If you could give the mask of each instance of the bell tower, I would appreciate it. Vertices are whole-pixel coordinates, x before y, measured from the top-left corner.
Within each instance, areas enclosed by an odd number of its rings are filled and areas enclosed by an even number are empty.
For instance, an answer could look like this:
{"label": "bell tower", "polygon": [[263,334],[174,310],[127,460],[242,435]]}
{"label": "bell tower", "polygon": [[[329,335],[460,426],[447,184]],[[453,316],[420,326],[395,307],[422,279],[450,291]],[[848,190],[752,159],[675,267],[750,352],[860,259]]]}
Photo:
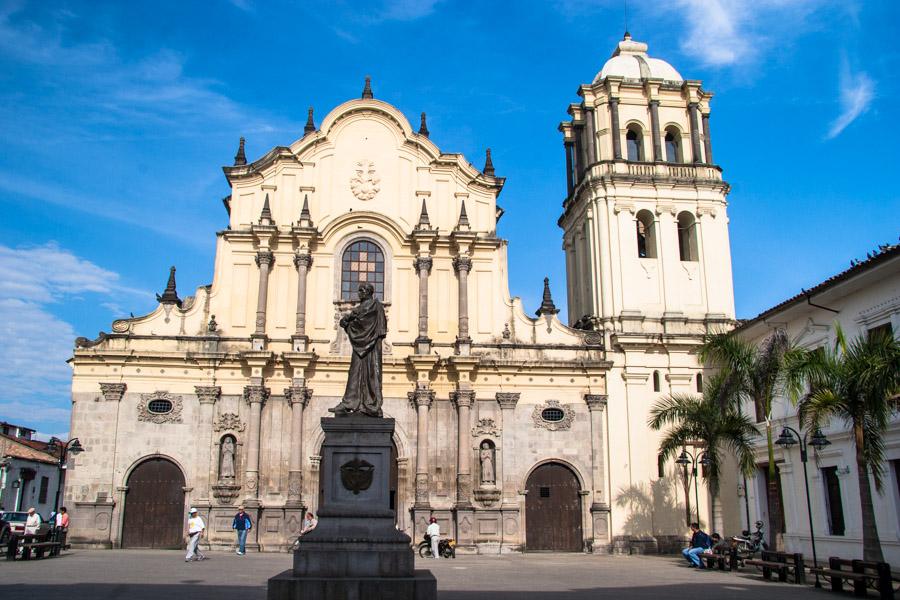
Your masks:
{"label": "bell tower", "polygon": [[700,334],[733,321],[734,309],[726,198],[729,188],[713,159],[709,125],[711,93],[703,89],[700,81],[684,79],[670,63],[648,56],[648,46],[626,35],[591,83],[579,86],[580,102],[569,105],[570,119],[560,124],[565,149],[567,194],[559,221],[566,258],[570,326],[605,330],[608,344],[612,337],[670,334]]}

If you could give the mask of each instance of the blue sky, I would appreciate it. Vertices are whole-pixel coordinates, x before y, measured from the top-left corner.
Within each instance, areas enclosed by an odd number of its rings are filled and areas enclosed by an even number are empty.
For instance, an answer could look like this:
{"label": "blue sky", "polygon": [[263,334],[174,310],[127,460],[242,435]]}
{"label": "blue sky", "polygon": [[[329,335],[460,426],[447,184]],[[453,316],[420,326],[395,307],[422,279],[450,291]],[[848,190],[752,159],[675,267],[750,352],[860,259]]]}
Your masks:
{"label": "blue sky", "polygon": [[[445,152],[462,152],[478,167],[490,146],[498,174],[508,178],[499,202],[507,210],[498,232],[510,241],[510,287],[531,311],[539,305],[542,278],[549,275],[557,304],[565,304],[565,271],[557,220],[565,191],[563,146],[556,128],[580,84],[592,80],[624,33],[624,1],[570,0],[507,3],[392,0],[361,2],[258,2],[251,0],[192,2],[44,2],[0,2],[0,333],[0,417],[54,434],[68,430],[69,358],[74,336],[94,337],[117,317],[150,312],[172,264],[177,265],[181,296],[212,280],[214,235],[227,221],[220,199],[230,192],[219,166],[231,163],[241,134],[251,159],[301,136],[308,105],[315,106],[317,123],[337,104],[359,96],[365,74],[372,75],[375,96],[399,107],[415,125],[420,111],[428,112],[432,140]],[[635,39],[649,43],[651,55],[670,61],[684,76],[715,92],[711,122],[714,155],[732,186],[729,210],[737,316],[749,317],[843,269],[881,242],[896,242],[900,227],[900,195],[894,181],[898,168],[898,92],[900,3],[890,1],[814,0],[630,0],[627,25]]]}

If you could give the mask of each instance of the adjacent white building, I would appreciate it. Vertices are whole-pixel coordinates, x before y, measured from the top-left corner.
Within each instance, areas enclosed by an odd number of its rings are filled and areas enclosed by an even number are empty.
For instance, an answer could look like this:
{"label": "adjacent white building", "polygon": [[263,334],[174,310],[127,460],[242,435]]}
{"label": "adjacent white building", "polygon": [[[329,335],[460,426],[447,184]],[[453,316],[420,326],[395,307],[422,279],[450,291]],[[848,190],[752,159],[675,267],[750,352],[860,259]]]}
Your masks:
{"label": "adjacent white building", "polygon": [[[900,337],[900,245],[884,246],[863,261],[854,261],[850,268],[760,314],[736,328],[735,334],[754,343],[760,343],[776,329],[782,329],[801,346],[811,349],[835,344],[835,325],[839,323],[848,338],[878,330],[884,330]],[[862,527],[854,448],[851,433],[845,423],[837,421],[822,430],[832,443],[816,454],[810,449],[808,468],[813,527],[819,561],[830,556],[862,558]],[[886,458],[883,494],[878,495],[872,487],[878,531],[885,559],[892,564],[900,563],[900,415],[895,415],[885,436]],[[786,550],[812,556],[803,472],[799,447],[785,450],[775,447],[784,511],[783,539]],[[748,482],[746,495],[739,489],[740,512],[752,522],[759,519],[768,524],[766,485],[767,454],[765,438],[761,438],[756,448],[760,469]],[[784,397],[773,404],[773,430],[776,437],[786,424],[800,431],[796,407]],[[751,415],[756,413],[750,405],[744,408]]]}

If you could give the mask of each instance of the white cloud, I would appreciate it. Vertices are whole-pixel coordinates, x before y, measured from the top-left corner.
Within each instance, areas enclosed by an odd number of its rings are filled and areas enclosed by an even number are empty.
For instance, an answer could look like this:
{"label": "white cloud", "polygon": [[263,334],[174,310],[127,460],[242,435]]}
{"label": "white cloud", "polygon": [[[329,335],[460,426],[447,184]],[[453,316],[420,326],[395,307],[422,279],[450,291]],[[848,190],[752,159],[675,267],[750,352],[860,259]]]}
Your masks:
{"label": "white cloud", "polygon": [[842,61],[839,79],[839,98],[841,113],[832,123],[826,135],[826,139],[832,139],[836,137],[847,127],[862,114],[866,112],[875,96],[875,82],[864,72],[851,72],[848,60]]}
{"label": "white cloud", "polygon": [[50,430],[63,428],[69,421],[69,395],[71,384],[71,370],[66,362],[71,356],[76,333],[72,325],[51,312],[50,307],[59,302],[85,294],[94,294],[113,299],[128,295],[148,295],[143,292],[122,285],[118,274],[79,257],[53,243],[21,249],[0,245],[0,338],[3,342],[0,346],[0,418],[31,427],[43,422]]}
{"label": "white cloud", "polygon": [[442,0],[386,0],[382,14],[382,18],[386,20],[409,21],[415,20],[429,15],[433,13],[436,6]]}
{"label": "white cloud", "polygon": [[821,0],[756,0],[752,2],[745,0],[676,0],[674,7],[681,12],[687,28],[680,44],[682,51],[704,64],[715,66],[726,66],[749,61],[762,51],[771,49],[773,33],[790,27],[796,32],[805,18],[821,4]]}

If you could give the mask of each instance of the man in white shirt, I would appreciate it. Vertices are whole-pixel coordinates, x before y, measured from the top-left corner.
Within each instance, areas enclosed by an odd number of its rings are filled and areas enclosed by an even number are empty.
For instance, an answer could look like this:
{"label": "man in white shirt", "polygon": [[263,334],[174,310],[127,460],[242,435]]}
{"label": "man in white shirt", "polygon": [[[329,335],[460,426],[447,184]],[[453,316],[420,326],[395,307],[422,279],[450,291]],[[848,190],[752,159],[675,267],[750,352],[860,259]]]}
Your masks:
{"label": "man in white shirt", "polygon": [[432,557],[436,559],[439,558],[439,551],[438,549],[440,537],[440,529],[435,517],[431,517],[427,528],[426,533],[430,538]]}
{"label": "man in white shirt", "polygon": [[37,531],[41,524],[41,518],[36,512],[35,508],[32,507],[28,509],[28,516],[26,520],[25,529],[25,535],[33,535],[37,533]]}
{"label": "man in white shirt", "polygon": [[188,528],[189,538],[187,546],[187,553],[185,558],[185,562],[190,562],[193,560],[203,560],[206,558],[200,550],[198,544],[203,531],[205,530],[205,525],[202,519],[199,515],[197,509],[191,508],[189,512]]}

